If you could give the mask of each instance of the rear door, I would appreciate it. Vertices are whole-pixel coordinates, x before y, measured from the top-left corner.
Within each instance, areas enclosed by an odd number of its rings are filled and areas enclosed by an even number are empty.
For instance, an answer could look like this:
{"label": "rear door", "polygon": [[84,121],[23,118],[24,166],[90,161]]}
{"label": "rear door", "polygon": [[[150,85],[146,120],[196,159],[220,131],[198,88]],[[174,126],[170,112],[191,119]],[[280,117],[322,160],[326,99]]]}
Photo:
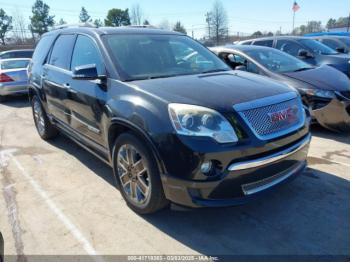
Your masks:
{"label": "rear door", "polygon": [[[103,146],[104,146],[103,135],[103,130],[101,124],[107,97],[106,88],[99,80],[80,80],[70,79],[70,85],[71,93],[69,94],[67,102],[71,116],[70,126],[84,136]],[[85,35],[78,35],[72,56],[71,67],[71,71],[73,71],[75,67],[94,64],[96,67],[99,75],[106,75],[106,69],[102,59],[102,56],[94,39]]]}
{"label": "rear door", "polygon": [[46,96],[47,100],[47,104],[49,113],[53,116],[59,121],[64,124],[69,124],[69,112],[66,106],[67,102],[68,90],[68,83],[70,82],[71,78],[70,64],[72,51],[76,37],[76,35],[70,34],[63,34],[58,37],[55,42],[50,55],[48,61],[43,68],[42,81],[42,85],[45,91]]}

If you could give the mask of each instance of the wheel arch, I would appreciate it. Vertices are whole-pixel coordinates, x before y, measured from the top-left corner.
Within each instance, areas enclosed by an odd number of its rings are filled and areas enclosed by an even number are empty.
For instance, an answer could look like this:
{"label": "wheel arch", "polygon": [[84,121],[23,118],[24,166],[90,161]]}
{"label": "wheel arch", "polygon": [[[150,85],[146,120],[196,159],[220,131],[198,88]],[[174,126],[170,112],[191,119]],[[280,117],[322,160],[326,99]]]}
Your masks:
{"label": "wheel arch", "polygon": [[121,118],[113,118],[108,128],[108,138],[107,136],[109,150],[110,154],[111,163],[114,167],[113,152],[113,147],[116,140],[120,135],[126,132],[131,132],[143,141],[144,141],[146,145],[151,151],[157,163],[157,165],[161,174],[166,173],[166,169],[158,151],[154,143],[148,134],[138,126],[131,122]]}

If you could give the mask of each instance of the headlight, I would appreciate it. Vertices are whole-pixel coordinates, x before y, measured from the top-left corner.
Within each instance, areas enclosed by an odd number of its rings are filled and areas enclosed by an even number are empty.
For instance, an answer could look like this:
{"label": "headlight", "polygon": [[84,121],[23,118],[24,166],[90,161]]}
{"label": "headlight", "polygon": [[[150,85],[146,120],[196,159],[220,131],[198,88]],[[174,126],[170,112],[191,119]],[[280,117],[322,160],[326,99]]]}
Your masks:
{"label": "headlight", "polygon": [[313,96],[324,98],[327,98],[332,99],[336,97],[335,92],[333,91],[317,89],[300,89],[303,91],[308,95]]}
{"label": "headlight", "polygon": [[238,138],[233,128],[229,122],[219,113],[211,109],[199,106],[184,104],[175,104],[175,103],[168,106],[170,118],[175,129],[177,133],[182,135],[193,136],[208,137],[212,138],[219,143],[230,143],[237,142]]}

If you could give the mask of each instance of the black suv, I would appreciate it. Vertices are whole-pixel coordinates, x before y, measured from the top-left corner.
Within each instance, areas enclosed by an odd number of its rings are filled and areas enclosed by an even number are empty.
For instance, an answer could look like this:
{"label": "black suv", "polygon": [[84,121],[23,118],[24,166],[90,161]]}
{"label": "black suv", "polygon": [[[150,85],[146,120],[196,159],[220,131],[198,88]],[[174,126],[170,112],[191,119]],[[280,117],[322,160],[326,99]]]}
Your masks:
{"label": "black suv", "polygon": [[318,65],[316,66],[327,65],[332,66],[345,74],[350,78],[350,56],[347,54],[340,53],[325,45],[309,37],[285,36],[277,36],[275,37],[269,37],[249,40],[238,42],[239,45],[256,45],[261,46],[272,47],[278,49],[298,58],[312,65]]}
{"label": "black suv", "polygon": [[309,127],[309,116],[295,90],[266,78],[245,72],[235,72],[205,47],[188,37],[179,33],[143,28],[68,28],[51,31],[43,36],[36,49],[29,69],[30,79],[30,95],[35,123],[39,134],[45,140],[52,138],[58,134],[58,130],[113,167],[115,176],[122,195],[130,207],[138,213],[150,213],[166,206],[169,201],[191,207],[224,206],[240,204],[276,185],[291,179],[304,170],[310,138]]}

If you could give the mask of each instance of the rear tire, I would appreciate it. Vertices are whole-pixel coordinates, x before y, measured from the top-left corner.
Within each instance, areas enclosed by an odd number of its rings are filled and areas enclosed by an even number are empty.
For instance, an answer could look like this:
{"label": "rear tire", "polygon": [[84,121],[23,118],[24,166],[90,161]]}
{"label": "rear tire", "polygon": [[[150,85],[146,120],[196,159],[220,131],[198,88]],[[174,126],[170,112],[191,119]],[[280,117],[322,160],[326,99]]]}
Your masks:
{"label": "rear tire", "polygon": [[141,139],[131,133],[126,133],[119,136],[115,142],[113,149],[113,158],[115,174],[122,195],[128,206],[134,211],[139,214],[150,214],[158,211],[167,206],[169,202],[165,197],[158,167],[155,159],[152,153],[145,145]]}
{"label": "rear tire", "polygon": [[37,96],[33,96],[31,103],[32,107],[33,116],[36,128],[40,137],[45,140],[49,140],[52,139],[57,136],[59,132],[58,131],[52,124],[48,118],[43,108],[40,100]]}

